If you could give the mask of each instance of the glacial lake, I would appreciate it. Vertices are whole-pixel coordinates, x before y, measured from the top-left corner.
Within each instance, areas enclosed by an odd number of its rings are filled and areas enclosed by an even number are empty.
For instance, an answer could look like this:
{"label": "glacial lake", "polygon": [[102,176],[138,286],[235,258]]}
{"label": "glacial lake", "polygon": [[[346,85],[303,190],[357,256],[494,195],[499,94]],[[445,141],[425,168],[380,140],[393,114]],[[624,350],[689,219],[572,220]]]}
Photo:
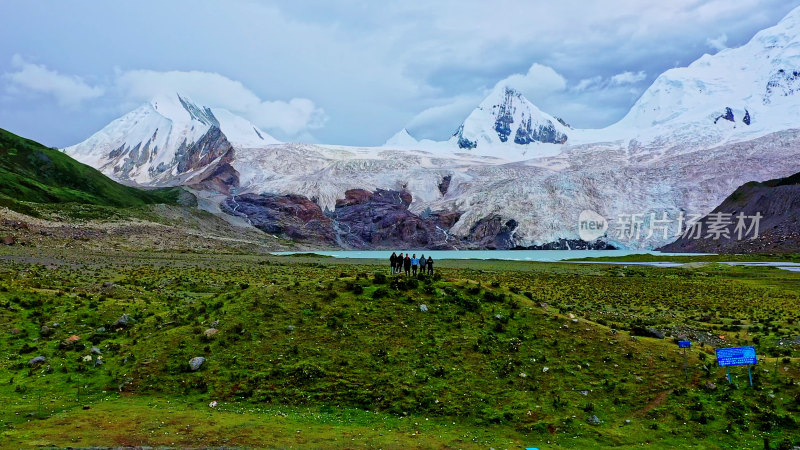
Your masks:
{"label": "glacial lake", "polygon": [[[618,250],[464,250],[460,251],[452,250],[408,250],[412,254],[429,256],[436,260],[472,259],[485,260],[493,259],[500,260],[550,262],[554,262],[577,258],[610,256],[611,257],[641,254],[686,256],[701,255],[692,253],[667,253],[652,251]],[[393,251],[314,251],[312,252],[272,252],[276,255],[286,255],[310,253],[340,258],[375,259],[388,259]],[[398,254],[401,251],[405,254],[406,250],[398,250]]]}

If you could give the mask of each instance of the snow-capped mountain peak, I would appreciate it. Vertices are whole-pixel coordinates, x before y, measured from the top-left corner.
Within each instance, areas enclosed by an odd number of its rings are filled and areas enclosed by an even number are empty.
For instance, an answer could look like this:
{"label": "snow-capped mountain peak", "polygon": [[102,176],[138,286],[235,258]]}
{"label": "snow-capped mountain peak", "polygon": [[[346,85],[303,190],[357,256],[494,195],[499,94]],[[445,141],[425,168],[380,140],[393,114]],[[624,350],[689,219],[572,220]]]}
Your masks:
{"label": "snow-capped mountain peak", "polygon": [[519,92],[510,87],[498,85],[465,120],[455,133],[452,139],[460,148],[469,149],[487,145],[511,144],[524,145],[535,143],[562,144],[567,141],[569,129],[549,114],[545,113],[529,101]]}
{"label": "snow-capped mountain peak", "polygon": [[392,148],[398,148],[413,147],[418,145],[419,141],[412,136],[407,130],[408,129],[404,128],[398,132],[386,141],[386,143],[382,146]]}
{"label": "snow-capped mountain peak", "polygon": [[215,126],[219,127],[219,122],[214,115],[210,108],[199,106],[188,97],[179,93],[172,95],[159,95],[150,100],[150,105],[161,115],[175,123],[183,123],[192,121],[196,121],[209,126]]}
{"label": "snow-capped mountain peak", "polygon": [[706,145],[757,137],[770,132],[796,127],[796,118],[800,110],[800,102],[792,98],[800,89],[800,8],[796,8],[776,25],[758,32],[750,41],[741,47],[725,49],[714,55],[706,54],[686,67],[670,69],[659,76],[637,101],[625,117],[607,129],[617,136],[635,138],[641,142],[653,142],[668,137],[672,140]]}
{"label": "snow-capped mountain peak", "polygon": [[187,97],[179,94],[156,97],[133,111],[114,121],[85,141],[65,149],[66,153],[78,160],[92,166],[117,179],[140,184],[179,184],[190,178],[193,174],[231,151],[232,147],[247,148],[278,144],[277,140],[248,121],[223,109],[214,109],[196,104]]}

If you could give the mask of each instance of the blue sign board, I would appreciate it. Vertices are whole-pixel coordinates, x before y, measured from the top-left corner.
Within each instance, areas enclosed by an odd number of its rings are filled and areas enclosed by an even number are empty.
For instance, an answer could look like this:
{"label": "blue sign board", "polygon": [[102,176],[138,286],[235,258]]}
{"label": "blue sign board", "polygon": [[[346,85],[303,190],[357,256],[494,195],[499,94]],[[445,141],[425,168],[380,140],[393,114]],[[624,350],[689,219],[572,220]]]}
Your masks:
{"label": "blue sign board", "polygon": [[716,349],[716,355],[718,364],[720,367],[740,365],[750,365],[757,364],[757,360],[755,348],[751,346],[745,347],[738,347],[722,348]]}
{"label": "blue sign board", "polygon": [[678,341],[679,348],[686,348],[691,347],[691,341],[681,340],[683,341]]}

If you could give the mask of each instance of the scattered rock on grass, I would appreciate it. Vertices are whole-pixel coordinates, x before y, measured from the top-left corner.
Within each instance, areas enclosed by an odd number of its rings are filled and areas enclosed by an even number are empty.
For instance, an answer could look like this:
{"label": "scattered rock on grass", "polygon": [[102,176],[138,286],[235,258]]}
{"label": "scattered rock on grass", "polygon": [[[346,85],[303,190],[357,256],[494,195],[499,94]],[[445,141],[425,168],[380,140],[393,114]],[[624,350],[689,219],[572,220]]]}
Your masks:
{"label": "scattered rock on grass", "polygon": [[423,304],[422,304],[420,305],[419,306],[419,310],[422,312],[427,312],[428,310],[428,309],[427,305]]}
{"label": "scattered rock on grass", "polygon": [[209,338],[213,336],[218,333],[218,330],[215,328],[210,328],[204,331],[204,335],[208,338]]}
{"label": "scattered rock on grass", "polygon": [[48,337],[53,334],[53,330],[49,327],[45,325],[43,325],[40,330],[40,335],[43,337]]}
{"label": "scattered rock on grass", "polygon": [[31,367],[35,367],[46,362],[46,358],[43,356],[38,356],[31,359],[28,364]]}
{"label": "scattered rock on grass", "polygon": [[129,326],[134,323],[134,319],[132,319],[129,315],[125,314],[124,314],[112,325],[116,328],[125,328]]}
{"label": "scattered rock on grass", "polygon": [[189,362],[190,370],[195,371],[199,370],[202,365],[203,365],[205,361],[205,357],[193,357]]}
{"label": "scattered rock on grass", "polygon": [[95,354],[100,355],[102,354],[101,350],[97,347],[92,347],[91,349],[91,353]]}
{"label": "scattered rock on grass", "polygon": [[599,425],[603,422],[595,415],[591,415],[587,420],[588,423],[592,425]]}
{"label": "scattered rock on grass", "polygon": [[81,338],[77,335],[73,335],[62,341],[59,345],[59,348],[66,350],[71,350],[83,348],[83,345],[79,342]]}

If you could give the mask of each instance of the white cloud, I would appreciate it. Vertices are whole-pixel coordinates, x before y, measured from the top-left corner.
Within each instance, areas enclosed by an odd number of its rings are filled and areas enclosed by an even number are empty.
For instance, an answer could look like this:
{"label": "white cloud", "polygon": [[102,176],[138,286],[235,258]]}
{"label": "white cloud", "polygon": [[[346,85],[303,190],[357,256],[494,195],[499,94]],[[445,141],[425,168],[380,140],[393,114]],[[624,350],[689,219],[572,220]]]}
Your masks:
{"label": "white cloud", "polygon": [[9,92],[18,92],[25,91],[49,95],[53,97],[61,106],[74,107],[86,100],[96,98],[104,94],[104,88],[97,86],[91,86],[77,76],[63,75],[42,65],[34,64],[27,61],[19,55],[13,55],[11,63],[12,67],[17,71],[4,73],[2,77],[10,83],[6,87]]}
{"label": "white cloud", "polygon": [[603,80],[603,76],[597,76],[580,80],[578,84],[573,87],[572,90],[578,92],[582,92],[588,90],[597,85],[601,84]]}
{"label": "white cloud", "polygon": [[635,84],[646,79],[646,74],[644,71],[634,72],[628,71],[614,75],[610,79],[610,84],[618,86],[622,85]]}
{"label": "white cloud", "polygon": [[485,92],[480,95],[468,95],[452,98],[442,104],[430,107],[417,114],[407,123],[406,128],[415,138],[422,139],[426,138],[439,140],[450,136],[442,136],[442,130],[447,130],[451,133],[455,132],[457,126],[481,101]]}
{"label": "white cloud", "polygon": [[312,101],[304,98],[293,98],[287,101],[278,100],[274,101],[263,100],[239,81],[232,80],[218,73],[195,71],[173,71],[161,72],[149,70],[117,71],[116,87],[124,98],[135,101],[146,101],[157,95],[169,95],[175,93],[180,93],[205,106],[227,109],[246,118],[258,126],[270,130],[279,130],[292,137],[308,130],[322,127],[327,119],[325,112]]}
{"label": "white cloud", "polygon": [[646,72],[642,71],[634,72],[627,71],[605,78],[601,76],[597,76],[580,80],[578,83],[570,88],[571,92],[580,93],[590,91],[595,91],[606,90],[638,84],[647,78]]}
{"label": "white cloud", "polygon": [[534,101],[546,95],[565,90],[567,84],[566,79],[552,68],[538,63],[533,63],[526,74],[513,74],[498,82],[495,86],[511,87],[521,92],[528,98]]}
{"label": "white cloud", "polygon": [[706,44],[717,51],[723,50],[727,48],[727,42],[728,38],[727,34],[724,33],[719,36],[715,38],[706,38]]}

